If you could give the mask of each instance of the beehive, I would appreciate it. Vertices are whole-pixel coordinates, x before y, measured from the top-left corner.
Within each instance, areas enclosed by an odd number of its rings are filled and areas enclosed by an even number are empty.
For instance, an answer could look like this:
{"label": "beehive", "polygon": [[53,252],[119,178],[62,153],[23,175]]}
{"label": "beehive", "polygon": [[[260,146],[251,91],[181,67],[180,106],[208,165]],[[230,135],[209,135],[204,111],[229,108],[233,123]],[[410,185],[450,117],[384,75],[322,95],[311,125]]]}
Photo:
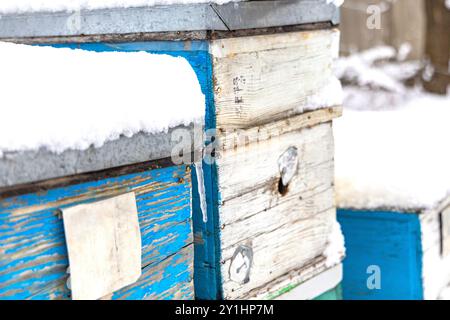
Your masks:
{"label": "beehive", "polygon": [[448,181],[450,174],[448,168],[449,154],[443,146],[447,138],[448,99],[430,96],[426,94],[404,105],[381,111],[364,111],[344,110],[344,115],[336,125],[336,180],[338,219],[342,226],[346,244],[347,255],[344,265],[343,294],[345,299],[437,299],[442,289],[448,284],[450,276],[448,249],[449,192],[450,188]]}
{"label": "beehive", "polygon": [[[112,297],[143,298],[193,298],[193,289],[188,276],[194,268],[195,296],[200,299],[293,298],[312,299],[330,291],[325,297],[335,297],[342,277],[340,261],[344,252],[329,245],[336,228],[333,180],[333,152],[332,119],[340,115],[339,98],[335,96],[336,80],[332,76],[331,66],[338,50],[337,8],[325,0],[282,3],[277,1],[245,2],[221,6],[205,4],[197,5],[154,7],[147,10],[136,8],[99,10],[92,12],[78,12],[82,23],[75,30],[66,26],[67,17],[55,16],[53,20],[45,14],[26,15],[19,18],[2,17],[0,37],[19,42],[35,43],[97,51],[141,51],[185,57],[194,70],[206,99],[205,131],[206,136],[203,165],[192,166],[192,191],[185,166],[144,171],[152,177],[161,171],[181,170],[179,175],[174,173],[160,183],[172,186],[172,177],[183,190],[182,203],[187,203],[192,193],[192,233],[189,228],[188,210],[184,207],[176,215],[177,227],[186,226],[173,241],[183,245],[177,249],[187,258],[181,262],[185,271],[175,273],[187,276],[181,280],[169,276],[167,282],[171,289],[135,289]],[[167,259],[160,257],[170,269],[174,260],[180,257],[167,252]],[[159,17],[179,17],[174,25]],[[149,276],[142,285],[155,286],[155,280]],[[240,272],[239,259],[250,264]],[[191,258],[191,240],[195,248],[195,259]],[[155,206],[155,214],[165,212],[162,207]],[[254,15],[255,11],[264,13],[265,20]],[[45,188],[53,190],[53,181]],[[197,14],[207,12],[201,20]],[[122,190],[122,182],[118,182],[118,190]],[[35,28],[23,27],[35,24]],[[105,180],[106,186],[113,182]]]}
{"label": "beehive", "polygon": [[[67,285],[68,274],[67,269],[69,265],[63,221],[60,211],[77,205],[93,203],[128,193],[135,194],[142,243],[142,274],[138,281],[103,298],[122,299],[193,299],[193,253],[191,214],[191,178],[189,165],[174,166],[169,160],[153,160],[133,165],[127,165],[98,172],[81,174],[2,188],[0,205],[1,237],[1,276],[0,299],[65,299],[73,297]],[[22,171],[33,170],[33,164],[21,167]],[[96,151],[92,151],[84,159],[95,158]],[[1,167],[12,160],[2,160]],[[114,150],[119,146],[108,145]],[[44,157],[48,162],[53,158]],[[78,160],[83,161],[82,153]]]}
{"label": "beehive", "polygon": [[[216,155],[214,183],[216,188],[212,204],[214,230],[197,223],[195,229],[196,243],[204,243],[205,250],[199,254],[204,260],[197,260],[201,265],[196,270],[196,283],[197,293],[206,298],[216,297],[222,294],[225,299],[261,297],[275,297],[326,270],[325,261],[322,256],[335,218],[333,183],[333,145],[331,120],[340,114],[340,109],[328,104],[325,109],[307,112],[311,100],[323,90],[332,78],[331,65],[337,49],[337,30],[317,30],[308,32],[300,32],[217,40],[211,43],[217,131]],[[242,259],[244,254],[248,266],[238,275],[234,269],[240,267],[235,259]],[[281,182],[283,171],[293,170],[291,180],[285,185]],[[280,165],[281,158],[292,156],[292,169]],[[322,290],[331,289],[340,282],[333,278],[333,285]],[[211,287],[211,279],[216,279],[217,288]],[[208,244],[221,253],[210,251]]]}

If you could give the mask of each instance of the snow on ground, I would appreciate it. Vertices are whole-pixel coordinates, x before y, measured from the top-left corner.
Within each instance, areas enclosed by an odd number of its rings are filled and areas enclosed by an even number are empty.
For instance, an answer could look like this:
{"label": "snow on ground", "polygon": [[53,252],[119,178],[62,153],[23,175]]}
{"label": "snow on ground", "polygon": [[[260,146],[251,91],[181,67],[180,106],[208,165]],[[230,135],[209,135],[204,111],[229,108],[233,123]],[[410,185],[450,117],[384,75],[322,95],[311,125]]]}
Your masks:
{"label": "snow on ground", "polygon": [[[345,81],[352,84],[344,87],[344,116],[334,122],[335,142],[336,146],[335,163],[336,194],[338,207],[369,209],[385,207],[406,209],[431,208],[450,194],[450,150],[449,146],[450,130],[450,96],[439,96],[423,92],[417,88],[407,88],[398,80],[405,76],[405,71],[398,62],[396,71],[393,63],[388,69],[385,65],[374,66],[373,62],[389,50],[379,49],[343,59],[347,67],[338,68],[338,75]],[[373,56],[375,52],[379,57],[375,59],[368,58],[366,64],[361,57]]]}
{"label": "snow on ground", "polygon": [[92,145],[99,147],[107,141],[116,139],[123,135],[129,137],[138,132],[157,133],[179,125],[187,125],[204,117],[205,99],[194,71],[184,58],[138,52],[105,52],[101,53],[78,50],[20,45],[0,42],[0,87],[2,93],[0,97],[0,156],[6,151],[33,150],[43,147],[58,153],[68,149],[85,149]]}
{"label": "snow on ground", "polygon": [[296,111],[301,112],[316,110],[322,108],[332,106],[338,106],[342,105],[343,101],[343,95],[344,95],[341,83],[335,76],[332,76],[326,84],[315,94],[307,97],[305,105],[306,106],[298,107]]}
{"label": "snow on ground", "polygon": [[337,7],[339,7],[343,5],[344,1],[345,0],[327,0],[327,4],[333,3],[331,4],[333,4]]}
{"label": "snow on ground", "polygon": [[438,298],[438,300],[450,300],[450,284],[448,284],[448,286],[442,290]]}
{"label": "snow on ground", "polygon": [[241,0],[69,0],[0,0],[0,13],[6,14],[11,13],[40,12],[40,11],[47,12],[69,11],[71,12],[84,9],[94,9],[117,8],[148,6],[161,5],[184,4],[195,3],[211,3],[223,4],[229,2],[235,2]]}

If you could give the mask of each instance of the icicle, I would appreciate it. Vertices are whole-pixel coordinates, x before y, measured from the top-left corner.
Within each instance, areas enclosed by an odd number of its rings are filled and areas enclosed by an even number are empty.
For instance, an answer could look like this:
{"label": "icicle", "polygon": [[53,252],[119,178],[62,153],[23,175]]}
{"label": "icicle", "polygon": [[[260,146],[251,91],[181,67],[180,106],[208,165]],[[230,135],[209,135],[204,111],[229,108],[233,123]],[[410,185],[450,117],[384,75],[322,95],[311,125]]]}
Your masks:
{"label": "icicle", "polygon": [[207,211],[206,196],[205,191],[204,178],[202,166],[202,162],[200,161],[194,163],[197,179],[198,190],[200,203],[201,211],[202,211],[203,221],[205,224],[207,221]]}

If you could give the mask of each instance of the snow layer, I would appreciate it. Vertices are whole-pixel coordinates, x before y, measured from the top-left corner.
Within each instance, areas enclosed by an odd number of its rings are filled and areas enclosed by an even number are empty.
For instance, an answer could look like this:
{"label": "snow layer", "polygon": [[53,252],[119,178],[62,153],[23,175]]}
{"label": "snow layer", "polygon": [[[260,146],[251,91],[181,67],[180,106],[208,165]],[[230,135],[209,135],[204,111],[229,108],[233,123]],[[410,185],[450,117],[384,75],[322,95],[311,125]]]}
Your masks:
{"label": "snow layer", "polygon": [[338,207],[367,209],[385,207],[406,209],[431,208],[450,194],[450,151],[449,147],[450,127],[450,97],[423,93],[392,109],[380,111],[367,110],[359,111],[345,109],[342,117],[336,120],[334,129],[336,149],[335,159],[337,203]]}
{"label": "snow layer", "polygon": [[68,149],[82,150],[91,146],[100,147],[107,141],[116,139],[123,135],[129,137],[138,132],[157,133],[179,125],[187,125],[204,117],[205,99],[194,71],[184,58],[138,52],[90,52],[81,50],[61,49],[13,44],[0,42],[0,87],[2,93],[0,97],[0,156],[6,151],[35,150],[43,147],[58,153]]}
{"label": "snow layer", "polygon": [[336,221],[334,221],[331,231],[328,238],[328,244],[324,252],[324,255],[326,258],[325,264],[328,268],[336,265],[340,263],[342,259],[345,255],[346,250],[345,249],[345,244],[344,237],[342,233],[340,224]]}
{"label": "snow layer", "polygon": [[211,3],[223,4],[229,2],[235,2],[241,0],[69,0],[0,0],[0,13],[6,14],[11,13],[40,12],[50,12],[67,11],[71,12],[84,9],[93,10],[91,9],[121,8],[147,6],[180,4],[199,3]]}
{"label": "snow layer", "polygon": [[[442,290],[438,298],[438,300],[450,300],[450,283],[446,288]],[[449,6],[450,9],[450,4]],[[448,2],[450,3],[450,1]]]}
{"label": "snow layer", "polygon": [[326,107],[335,106],[341,106],[343,102],[343,98],[344,94],[342,88],[341,83],[335,76],[331,76],[328,81],[318,92],[313,95],[306,98],[306,106],[297,108],[297,112],[311,111]]}
{"label": "snow layer", "polygon": [[[404,48],[409,45],[405,44],[400,47],[398,53],[394,48],[386,46],[377,47],[346,57],[341,58],[336,62],[335,69],[336,76],[344,82],[363,87],[368,87],[374,89],[381,89],[388,91],[402,93],[406,90],[402,81],[414,75],[420,69],[422,65],[416,61],[412,61],[400,63],[398,61],[392,62],[385,62],[387,61],[397,59],[401,61],[405,59],[407,49]],[[379,63],[383,61],[386,63]]]}
{"label": "snow layer", "polygon": [[387,207],[405,210],[411,209],[431,208],[450,194],[450,151],[447,147],[450,134],[450,96],[437,96],[425,93],[419,87],[409,88],[404,85],[405,79],[414,79],[423,65],[415,61],[404,61],[408,45],[404,44],[398,51],[390,47],[377,47],[338,60],[336,67],[336,75],[344,82],[344,116],[336,120],[334,129],[336,148],[335,158],[337,205],[341,207],[372,209]]}
{"label": "snow layer", "polygon": [[331,4],[333,4],[337,7],[343,6],[342,5],[344,2],[344,0],[327,0],[327,4],[333,3]]}

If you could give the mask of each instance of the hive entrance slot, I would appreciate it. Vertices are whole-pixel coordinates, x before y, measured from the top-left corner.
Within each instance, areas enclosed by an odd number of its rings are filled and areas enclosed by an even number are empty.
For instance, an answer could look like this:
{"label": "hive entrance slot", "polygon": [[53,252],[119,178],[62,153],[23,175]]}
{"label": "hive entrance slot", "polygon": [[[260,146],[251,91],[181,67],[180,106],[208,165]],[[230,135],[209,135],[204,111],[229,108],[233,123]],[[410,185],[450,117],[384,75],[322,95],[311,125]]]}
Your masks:
{"label": "hive entrance slot", "polygon": [[280,176],[278,183],[278,191],[282,197],[283,196],[286,195],[288,191],[289,184],[285,185],[284,185],[281,177]]}

